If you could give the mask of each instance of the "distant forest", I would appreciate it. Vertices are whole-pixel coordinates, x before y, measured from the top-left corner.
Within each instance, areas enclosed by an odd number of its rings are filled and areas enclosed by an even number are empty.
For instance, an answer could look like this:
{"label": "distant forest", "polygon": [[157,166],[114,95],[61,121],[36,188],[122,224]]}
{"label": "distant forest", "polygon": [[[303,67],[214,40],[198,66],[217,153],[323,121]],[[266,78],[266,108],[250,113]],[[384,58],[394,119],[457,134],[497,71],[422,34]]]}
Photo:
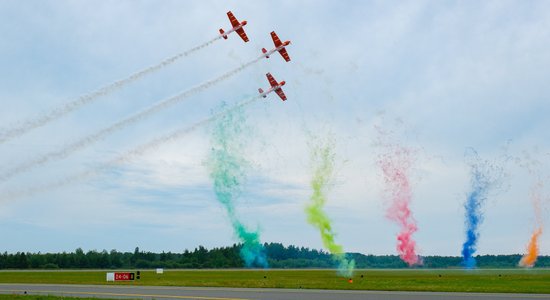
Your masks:
{"label": "distant forest", "polygon": [[[0,269],[84,269],[88,268],[101,269],[122,269],[169,268],[242,268],[244,263],[239,254],[241,245],[235,243],[234,246],[209,249],[200,246],[192,251],[186,250],[182,253],[163,252],[161,253],[145,252],[136,247],[134,252],[119,252],[115,250],[91,251],[85,252],[79,248],[70,253],[27,253],[23,252],[11,253],[6,252],[0,255]],[[335,264],[330,254],[325,251],[293,246],[286,247],[279,243],[266,243],[264,245],[270,268],[334,268]],[[406,264],[396,255],[366,255],[358,253],[347,253],[348,257],[355,260],[357,268],[407,268]],[[482,255],[476,257],[479,268],[515,268],[522,255]],[[451,256],[424,256],[423,265],[416,268],[461,268],[461,257]],[[550,267],[550,256],[540,256],[535,267]]]}

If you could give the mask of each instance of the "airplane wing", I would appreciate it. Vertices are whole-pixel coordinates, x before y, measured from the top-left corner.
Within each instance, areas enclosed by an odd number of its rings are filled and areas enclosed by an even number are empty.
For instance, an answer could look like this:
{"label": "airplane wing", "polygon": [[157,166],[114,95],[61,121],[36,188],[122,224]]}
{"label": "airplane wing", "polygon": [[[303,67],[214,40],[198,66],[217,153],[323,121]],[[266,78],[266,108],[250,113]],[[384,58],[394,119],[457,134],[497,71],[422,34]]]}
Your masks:
{"label": "airplane wing", "polygon": [[273,30],[271,33],[271,34],[275,47],[278,47],[283,44],[282,43],[278,36],[277,35]]}
{"label": "airplane wing", "polygon": [[240,23],[232,13],[231,11],[228,11],[227,14],[231,24],[232,24],[233,27],[239,26],[240,24]]}
{"label": "airplane wing", "polygon": [[284,101],[287,100],[286,96],[281,88],[280,88],[275,91],[280,98]]}
{"label": "airplane wing", "polygon": [[243,28],[241,27],[240,29],[236,30],[236,31],[241,38],[242,38],[244,42],[248,42],[249,40]]}
{"label": "airplane wing", "polygon": [[272,87],[277,86],[278,84],[276,80],[274,78],[270,73],[267,73],[266,75],[269,82]]}
{"label": "airplane wing", "polygon": [[287,63],[288,62],[291,60],[285,48],[282,48],[282,49],[278,51]]}

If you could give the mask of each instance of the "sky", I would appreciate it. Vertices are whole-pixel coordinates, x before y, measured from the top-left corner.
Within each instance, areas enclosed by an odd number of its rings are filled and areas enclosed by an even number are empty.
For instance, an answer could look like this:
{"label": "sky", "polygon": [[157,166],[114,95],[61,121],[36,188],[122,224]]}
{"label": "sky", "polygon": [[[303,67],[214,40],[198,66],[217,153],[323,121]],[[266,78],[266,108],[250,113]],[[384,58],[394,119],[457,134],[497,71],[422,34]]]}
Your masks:
{"label": "sky", "polygon": [[[223,103],[237,103],[256,95],[258,88],[267,88],[265,73],[271,72],[277,80],[285,80],[286,103],[272,95],[246,106],[247,122],[253,128],[245,154],[251,163],[244,192],[235,207],[244,224],[261,231],[261,240],[322,249],[320,235],[307,222],[304,210],[310,198],[312,169],[309,146],[316,138],[332,137],[335,142],[336,171],[325,208],[332,221],[337,240],[346,251],[370,254],[396,254],[395,241],[399,228],[385,216],[389,205],[378,160],[385,150],[379,143],[381,127],[389,139],[415,152],[411,176],[412,194],[411,209],[419,229],[414,235],[420,255],[459,255],[464,238],[464,205],[470,186],[470,172],[465,153],[474,148],[480,157],[504,168],[506,175],[500,187],[491,192],[483,208],[485,218],[480,228],[479,254],[504,254],[523,253],[536,222],[529,190],[537,177],[548,183],[550,152],[550,84],[550,2],[546,1],[190,1],[30,1],[1,0],[0,9],[0,129],[8,129],[106,85],[217,37],[219,28],[229,29],[226,12],[231,10],[239,20],[247,20],[248,44],[232,33],[226,41],[222,39],[62,117],[0,145],[0,164],[5,171],[61,148],[156,103],[216,77],[260,56],[262,47],[274,47],[269,34],[274,29],[282,40],[292,40],[287,49],[292,61],[287,63],[277,54],[258,62],[220,83],[196,93],[178,103],[111,134],[65,158],[52,161],[0,182],[0,251],[50,252],[101,249],[181,252],[201,245],[211,248],[237,243],[224,209],[217,203],[205,163],[211,147],[211,126],[201,126],[183,136],[106,168],[104,164],[158,137],[208,118]],[[11,194],[72,177],[72,183],[14,198]],[[540,243],[541,254],[550,255],[550,236],[543,231]],[[547,220],[550,202],[546,196],[542,204],[543,219]],[[74,176],[95,169],[93,176],[79,179]]]}

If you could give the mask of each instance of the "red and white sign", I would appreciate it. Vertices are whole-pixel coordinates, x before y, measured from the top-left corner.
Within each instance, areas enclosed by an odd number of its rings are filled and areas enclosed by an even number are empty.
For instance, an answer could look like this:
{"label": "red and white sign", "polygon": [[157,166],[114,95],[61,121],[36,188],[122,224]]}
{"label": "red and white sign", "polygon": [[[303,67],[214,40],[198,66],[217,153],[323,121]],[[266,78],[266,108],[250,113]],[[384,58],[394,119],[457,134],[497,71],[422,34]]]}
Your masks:
{"label": "red and white sign", "polygon": [[114,281],[130,281],[135,279],[135,274],[130,272],[115,272],[114,275]]}

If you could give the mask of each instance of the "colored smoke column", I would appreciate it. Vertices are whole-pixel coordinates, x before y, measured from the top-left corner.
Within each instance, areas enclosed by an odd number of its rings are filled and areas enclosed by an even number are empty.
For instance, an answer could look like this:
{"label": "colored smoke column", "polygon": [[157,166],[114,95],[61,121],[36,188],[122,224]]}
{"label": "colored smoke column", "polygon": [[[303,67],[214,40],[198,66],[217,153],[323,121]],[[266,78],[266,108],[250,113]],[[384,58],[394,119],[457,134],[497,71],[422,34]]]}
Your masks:
{"label": "colored smoke column", "polygon": [[321,235],[323,245],[328,249],[338,266],[338,274],[342,276],[348,277],[352,276],[355,264],[355,260],[348,260],[342,246],[335,242],[335,234],[332,229],[331,221],[323,209],[327,200],[326,193],[331,179],[333,175],[334,167],[334,159],[333,144],[329,142],[325,145],[313,146],[311,151],[312,155],[312,160],[314,168],[313,175],[311,182],[311,186],[313,190],[313,194],[310,198],[311,203],[305,209],[309,223],[318,229]]}
{"label": "colored smoke column", "polygon": [[503,168],[493,164],[486,160],[481,160],[476,151],[470,148],[465,155],[469,159],[470,171],[470,191],[464,204],[465,210],[466,239],[463,245],[462,249],[463,265],[468,269],[476,267],[476,262],[474,255],[477,250],[477,245],[479,237],[479,227],[483,220],[483,206],[491,190],[498,187],[504,174]]}
{"label": "colored smoke column", "polygon": [[242,244],[240,253],[247,267],[257,266],[266,268],[268,265],[265,250],[260,241],[259,232],[246,228],[235,212],[235,206],[234,201],[242,194],[242,186],[246,179],[246,171],[249,165],[244,155],[245,144],[243,140],[247,135],[246,130],[246,118],[243,110],[239,108],[219,117],[214,125],[212,139],[212,149],[208,159],[208,164],[216,196],[225,209],[235,234]]}
{"label": "colored smoke column", "polygon": [[538,244],[538,239],[539,237],[542,233],[542,229],[543,228],[539,227],[533,233],[527,247],[527,252],[521,259],[519,263],[520,266],[525,267],[529,267],[529,268],[533,267],[537,259],[539,251]]}
{"label": "colored smoke column", "polygon": [[382,169],[384,176],[386,194],[391,198],[391,204],[386,213],[387,218],[397,223],[400,227],[400,231],[397,237],[397,251],[401,259],[410,266],[423,264],[416,250],[416,243],[411,236],[418,230],[417,225],[410,208],[412,197],[412,190],[409,177],[409,173],[412,167],[411,150],[396,144],[392,145],[386,145],[387,152],[379,157],[378,164]]}
{"label": "colored smoke column", "polygon": [[520,259],[519,266],[532,268],[534,266],[538,256],[539,252],[538,239],[542,233],[543,223],[541,211],[542,194],[543,186],[543,181],[539,181],[531,188],[531,196],[535,213],[535,217],[536,227],[531,237],[527,247],[527,253]]}

